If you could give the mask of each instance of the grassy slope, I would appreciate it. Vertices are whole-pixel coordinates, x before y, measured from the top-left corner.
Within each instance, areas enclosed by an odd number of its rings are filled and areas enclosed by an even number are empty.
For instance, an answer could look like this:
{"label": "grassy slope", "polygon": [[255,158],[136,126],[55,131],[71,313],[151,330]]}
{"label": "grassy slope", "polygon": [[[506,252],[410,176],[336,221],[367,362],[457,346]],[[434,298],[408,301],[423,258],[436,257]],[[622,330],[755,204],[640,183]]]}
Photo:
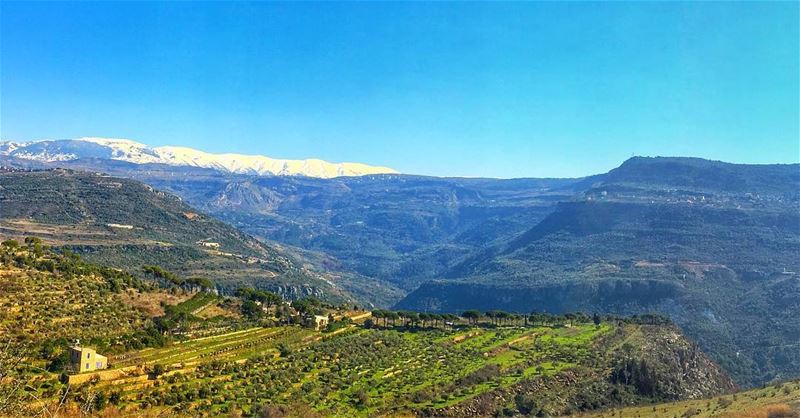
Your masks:
{"label": "grassy slope", "polygon": [[[36,409],[43,404],[37,399],[46,399],[46,404],[57,397],[62,387],[58,380],[68,358],[67,347],[77,340],[116,361],[119,354],[131,349],[162,344],[167,341],[154,327],[153,317],[165,314],[162,304],[175,305],[174,310],[189,313],[214,304],[220,298],[210,293],[191,294],[177,289],[167,291],[122,271],[99,266],[70,255],[61,254],[39,245],[13,245],[9,241],[0,245],[0,417],[10,413],[22,416],[37,416],[47,411]],[[229,331],[241,325],[233,321],[209,317],[189,323],[192,334]],[[229,316],[224,307],[217,307],[215,313]]]}
{"label": "grassy slope", "polygon": [[[326,415],[369,416],[378,413],[429,413],[459,416],[479,405],[486,410],[467,414],[481,416],[515,406],[514,393],[547,393],[537,399],[540,408],[552,413],[652,399],[654,395],[638,394],[633,387],[611,383],[608,376],[621,354],[642,361],[670,363],[663,355],[680,354],[691,366],[678,375],[653,368],[664,388],[657,397],[679,398],[714,393],[726,389],[724,376],[706,373],[717,368],[692,352],[690,345],[672,327],[618,323],[578,324],[572,327],[524,327],[390,330],[347,327],[328,334],[294,326],[243,329],[223,334],[216,333],[159,348],[120,353],[119,347],[152,322],[146,312],[132,305],[131,286],[146,286],[129,275],[44,250],[37,256],[37,246],[18,248],[3,244],[0,304],[4,308],[0,320],[5,329],[0,340],[29,340],[32,344],[17,375],[29,387],[28,394],[45,400],[27,403],[36,406],[51,405],[65,387],[58,381],[58,372],[45,372],[45,342],[78,337],[108,355],[113,369],[96,373],[101,381],[71,388],[69,398],[79,403],[118,392],[121,396],[120,406],[130,415],[139,415],[141,408],[211,415],[237,410],[251,413],[257,404],[292,404],[298,401]],[[197,294],[169,310],[192,313],[217,298],[209,294]],[[155,380],[147,374],[156,365],[164,366],[167,372]],[[229,325],[230,321],[202,321],[210,326]],[[593,388],[590,395],[574,390],[576,386]],[[92,381],[92,374],[80,374],[82,382]],[[149,291],[137,293],[147,299]]]}
{"label": "grassy slope", "polygon": [[[552,414],[589,407],[587,403],[608,405],[608,393],[617,393],[619,403],[644,400],[630,387],[608,383],[608,374],[614,360],[626,344],[670,334],[669,328],[642,325],[605,323],[598,327],[591,324],[555,328],[545,327],[467,328],[455,330],[432,329],[409,332],[349,327],[330,335],[296,327],[252,328],[226,334],[191,340],[164,348],[143,350],[110,359],[115,368],[127,367],[128,372],[75,390],[109,394],[117,391],[123,397],[118,407],[130,415],[137,415],[143,408],[188,415],[214,415],[237,411],[247,414],[264,405],[289,405],[293,408],[310,408],[326,416],[359,416],[421,414],[448,416],[485,416],[506,408],[515,408],[514,396],[517,392],[536,397],[539,408]],[[718,380],[716,388],[703,382],[685,380],[689,386],[714,393],[723,389],[725,383]],[[166,373],[153,381],[144,374],[156,364],[164,366]],[[588,395],[574,389],[589,387],[596,391]],[[647,358],[643,350],[630,354],[637,358]],[[281,347],[291,354],[281,357]]]}
{"label": "grassy slope", "polygon": [[54,338],[80,339],[85,342],[92,341],[109,336],[118,336],[142,327],[149,320],[145,313],[122,302],[121,295],[110,292],[104,279],[96,276],[80,276],[72,278],[65,278],[53,273],[13,267],[0,269],[0,335],[9,335],[38,342]]}
{"label": "grassy slope", "polygon": [[759,418],[778,417],[787,418],[793,416],[788,412],[780,416],[777,411],[793,411],[796,416],[800,416],[800,381],[792,381],[724,396],[694,400],[619,409],[612,409],[600,412],[577,415],[581,417],[621,417],[625,418],[646,417],[679,417],[691,415],[695,417]]}

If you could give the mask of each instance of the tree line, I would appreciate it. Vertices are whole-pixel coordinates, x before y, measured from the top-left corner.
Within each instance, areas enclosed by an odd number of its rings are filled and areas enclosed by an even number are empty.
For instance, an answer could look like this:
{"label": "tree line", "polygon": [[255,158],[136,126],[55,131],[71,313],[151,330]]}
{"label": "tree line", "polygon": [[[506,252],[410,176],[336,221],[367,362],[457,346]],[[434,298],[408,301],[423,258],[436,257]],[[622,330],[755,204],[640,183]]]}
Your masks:
{"label": "tree line", "polygon": [[420,327],[454,326],[460,324],[476,325],[484,323],[494,326],[541,326],[570,325],[584,323],[593,323],[598,326],[604,321],[653,325],[662,325],[671,324],[671,320],[667,317],[657,314],[645,314],[628,317],[595,313],[591,315],[581,312],[573,312],[561,314],[553,314],[545,312],[532,312],[528,314],[515,313],[498,310],[492,310],[484,312],[477,310],[466,310],[459,315],[450,313],[430,313],[400,310],[396,311],[379,309],[372,311],[372,321],[369,325],[375,326],[392,327],[400,326],[405,327]]}

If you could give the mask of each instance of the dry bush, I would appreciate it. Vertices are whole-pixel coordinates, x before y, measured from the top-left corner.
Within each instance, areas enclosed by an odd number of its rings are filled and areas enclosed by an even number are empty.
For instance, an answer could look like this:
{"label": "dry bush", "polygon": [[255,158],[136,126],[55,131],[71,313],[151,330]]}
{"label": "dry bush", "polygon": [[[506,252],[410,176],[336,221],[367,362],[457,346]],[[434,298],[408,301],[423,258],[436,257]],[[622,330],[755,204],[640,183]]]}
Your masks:
{"label": "dry bush", "polygon": [[751,409],[741,412],[732,412],[721,415],[724,418],[800,418],[800,415],[787,404],[775,404]]}
{"label": "dry bush", "polygon": [[793,411],[789,405],[785,404],[781,404],[777,405],[771,405],[766,407],[767,413],[767,418],[798,418],[797,412]]}
{"label": "dry bush", "polygon": [[689,409],[685,411],[682,415],[683,418],[689,418],[699,414],[700,412],[698,409],[694,408],[689,408]]}

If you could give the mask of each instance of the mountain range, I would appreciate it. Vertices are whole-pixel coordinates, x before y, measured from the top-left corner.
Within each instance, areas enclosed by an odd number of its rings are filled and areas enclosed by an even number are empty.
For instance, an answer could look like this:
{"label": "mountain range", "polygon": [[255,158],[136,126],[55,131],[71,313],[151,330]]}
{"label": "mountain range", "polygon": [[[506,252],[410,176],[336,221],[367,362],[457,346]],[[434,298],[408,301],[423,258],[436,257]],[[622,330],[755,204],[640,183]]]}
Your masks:
{"label": "mountain range", "polygon": [[36,172],[0,171],[0,236],[21,240],[27,236],[35,236],[54,246],[68,249],[90,260],[137,273],[146,265],[157,265],[185,277],[201,277],[210,279],[220,291],[231,293],[240,287],[258,287],[276,292],[291,298],[314,296],[337,302],[351,302],[355,300],[335,278],[308,269],[290,250],[273,242],[262,242],[229,225],[190,207],[178,197],[137,181],[88,172],[56,169]]}
{"label": "mountain range", "polygon": [[[201,213],[207,213],[283,251],[310,273],[321,275],[361,303],[431,312],[458,312],[465,309],[562,312],[577,311],[625,314],[656,312],[670,316],[743,386],[800,376],[799,325],[794,319],[800,314],[800,181],[800,165],[745,165],[691,158],[631,158],[609,172],[578,179],[468,179],[385,174],[329,178],[301,176],[264,176],[195,165],[137,163],[96,155],[50,162],[32,159],[6,146],[0,165],[28,168],[64,168],[93,171],[139,180],[159,190],[175,194]],[[308,280],[308,289],[323,285]],[[321,295],[336,294],[330,288]]]}
{"label": "mountain range", "polygon": [[209,168],[230,173],[264,175],[306,176],[311,177],[324,178],[398,172],[390,168],[371,166],[359,163],[332,163],[316,159],[295,160],[277,159],[259,155],[226,154],[213,154],[185,147],[165,146],[152,148],[134,141],[123,139],[85,137],[76,139],[45,140],[26,142],[0,142],[0,155],[26,160],[45,162],[61,162],[89,158],[97,158],[128,162],[138,164],[164,164],[172,166],[179,166]]}
{"label": "mountain range", "polygon": [[401,308],[429,311],[456,311],[462,308],[528,310],[634,313],[657,312],[671,317],[744,385],[800,375],[800,323],[795,320],[800,312],[800,221],[800,165],[740,165],[686,158],[633,158],[607,174],[571,200],[558,203],[549,215],[526,231],[494,243],[461,260],[434,280],[426,281],[397,305]]}

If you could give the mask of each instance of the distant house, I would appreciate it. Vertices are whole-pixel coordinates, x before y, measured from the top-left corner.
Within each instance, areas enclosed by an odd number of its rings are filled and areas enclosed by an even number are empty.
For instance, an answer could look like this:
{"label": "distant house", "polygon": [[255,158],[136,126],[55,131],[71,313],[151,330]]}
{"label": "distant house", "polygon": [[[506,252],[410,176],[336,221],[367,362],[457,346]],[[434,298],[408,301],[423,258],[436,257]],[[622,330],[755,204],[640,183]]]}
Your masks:
{"label": "distant house", "polygon": [[198,243],[200,244],[199,245],[203,247],[206,247],[214,249],[218,249],[220,248],[220,244],[216,242],[210,242],[202,241]]}
{"label": "distant house", "polygon": [[71,352],[70,361],[77,373],[104,369],[107,368],[107,358],[99,354],[93,349],[81,346],[77,344],[71,348]]}
{"label": "distant house", "polygon": [[132,225],[122,224],[111,223],[107,223],[106,226],[113,228],[123,229],[127,229],[130,230],[134,228]]}
{"label": "distant house", "polygon": [[315,330],[320,330],[328,326],[329,321],[329,317],[328,316],[320,315],[314,315],[313,318],[313,323]]}

